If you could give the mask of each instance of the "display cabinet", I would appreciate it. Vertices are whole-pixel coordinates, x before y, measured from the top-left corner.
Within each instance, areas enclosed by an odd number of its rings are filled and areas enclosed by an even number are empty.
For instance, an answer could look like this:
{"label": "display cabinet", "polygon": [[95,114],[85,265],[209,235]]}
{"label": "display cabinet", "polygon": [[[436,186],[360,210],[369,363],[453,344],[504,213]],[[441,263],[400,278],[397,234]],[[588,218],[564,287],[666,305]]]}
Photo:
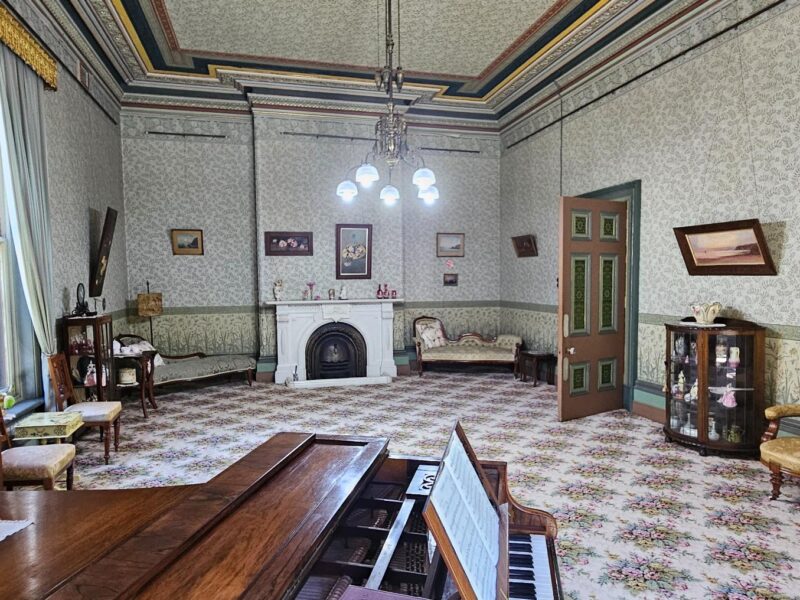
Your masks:
{"label": "display cabinet", "polygon": [[114,387],[112,363],[113,355],[113,346],[112,317],[108,314],[79,317],[64,317],[61,321],[61,347],[67,357],[77,401],[107,401],[112,399]]}
{"label": "display cabinet", "polygon": [[668,441],[673,441],[696,448],[704,457],[707,453],[757,455],[760,438],[766,424],[764,419],[765,349],[765,329],[755,323],[719,317],[713,324],[703,325],[696,323],[694,318],[687,318],[680,323],[666,323],[666,421],[663,430]]}

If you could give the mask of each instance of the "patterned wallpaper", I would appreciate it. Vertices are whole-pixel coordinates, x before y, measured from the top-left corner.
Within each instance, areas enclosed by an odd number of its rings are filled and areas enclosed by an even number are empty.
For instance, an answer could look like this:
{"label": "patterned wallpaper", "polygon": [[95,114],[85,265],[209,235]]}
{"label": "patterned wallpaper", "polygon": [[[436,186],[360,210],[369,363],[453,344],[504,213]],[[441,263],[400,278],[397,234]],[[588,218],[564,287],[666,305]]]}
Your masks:
{"label": "patterned wallpaper", "polygon": [[[800,181],[800,122],[797,118],[797,91],[800,87],[800,66],[793,48],[800,31],[800,8],[791,8],[738,35],[734,31],[709,49],[702,48],[684,62],[663,69],[572,116],[564,124],[563,169],[564,195],[574,195],[638,179],[642,180],[642,213],[640,271],[640,312],[646,314],[687,314],[690,302],[718,300],[742,317],[766,323],[800,326],[800,303],[796,293],[800,259],[800,245],[790,243],[800,230],[800,203],[796,202]],[[542,223],[542,230],[535,229],[540,257],[505,261],[501,300],[557,304],[557,290],[546,282],[556,276],[558,205],[551,199],[558,194],[559,127],[552,127],[505,152],[501,160],[502,222],[504,229],[524,221]],[[776,277],[691,277],[687,274],[671,227],[756,217],[761,219],[780,274]],[[769,396],[777,402],[796,401],[800,395],[798,341],[771,336],[768,340]],[[660,384],[663,379],[663,326],[643,324],[639,328],[639,379]],[[555,336],[555,322],[540,321],[531,333],[545,339]],[[540,265],[521,261],[535,261],[550,256]]]}
{"label": "patterned wallpaper", "polygon": [[[136,294],[145,290],[145,281],[150,280],[152,290],[164,293],[164,307],[252,306],[255,302],[255,230],[252,167],[252,140],[249,119],[146,116],[135,114],[124,114],[122,122],[122,146],[129,270],[128,275],[128,297],[135,300]],[[201,256],[173,256],[169,230],[173,228],[194,228],[203,230],[205,254]],[[164,135],[171,133],[188,135]]]}
{"label": "patterned wallpaper", "polygon": [[111,206],[119,212],[103,291],[109,312],[125,309],[127,283],[125,217],[123,207],[122,172],[119,128],[96,105],[73,78],[61,72],[58,91],[42,93],[45,128],[54,274],[55,312],[59,316],[74,309],[76,284],[83,282],[88,292],[90,252],[96,252],[107,206]]}

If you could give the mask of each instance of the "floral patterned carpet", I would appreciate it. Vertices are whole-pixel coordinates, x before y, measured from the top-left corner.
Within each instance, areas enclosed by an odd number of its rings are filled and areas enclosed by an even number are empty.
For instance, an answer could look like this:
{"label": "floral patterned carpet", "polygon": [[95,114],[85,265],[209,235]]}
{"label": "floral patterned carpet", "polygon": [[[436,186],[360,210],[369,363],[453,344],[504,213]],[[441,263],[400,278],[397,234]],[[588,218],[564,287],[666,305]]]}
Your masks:
{"label": "floral patterned carpet", "polygon": [[699,456],[696,452],[665,442],[658,424],[620,411],[565,423],[556,421],[556,396],[554,387],[518,382],[508,373],[436,373],[403,378],[385,386],[294,391],[274,385],[233,383],[181,391],[157,397],[160,407],[145,421],[134,402],[125,403],[121,447],[106,467],[96,433],[79,441],[76,488],[116,488],[172,485],[204,482],[278,431],[300,431],[387,436],[393,452],[439,457],[455,420],[460,418],[480,458],[508,461],[512,490],[521,503],[553,512],[559,523],[558,549],[563,586],[570,598],[606,599],[650,598],[735,600],[800,598],[800,486],[788,482],[779,501],[768,501],[769,475],[759,462]]}

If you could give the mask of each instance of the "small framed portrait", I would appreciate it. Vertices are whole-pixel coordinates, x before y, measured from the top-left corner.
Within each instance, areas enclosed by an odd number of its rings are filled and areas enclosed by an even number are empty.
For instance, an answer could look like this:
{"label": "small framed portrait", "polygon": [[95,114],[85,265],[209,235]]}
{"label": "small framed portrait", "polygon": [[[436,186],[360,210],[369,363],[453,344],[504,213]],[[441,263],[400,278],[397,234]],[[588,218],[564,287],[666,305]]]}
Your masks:
{"label": "small framed portrait", "polygon": [[436,240],[437,257],[465,257],[464,251],[465,237],[465,233],[436,233]]}
{"label": "small framed portrait", "polygon": [[265,232],[265,254],[269,256],[313,256],[313,236],[312,232]]}
{"label": "small framed portrait", "polygon": [[371,279],[371,264],[373,241],[371,224],[336,224],[336,279]]}
{"label": "small framed portrait", "polygon": [[171,236],[173,255],[204,255],[203,229],[171,229]]}
{"label": "small framed portrait", "polygon": [[443,276],[443,285],[446,287],[451,287],[458,286],[458,281],[459,277],[458,274],[445,273]]}
{"label": "small framed portrait", "polygon": [[538,256],[538,252],[535,239],[532,234],[518,236],[512,237],[512,241],[514,248],[517,257],[533,257]]}

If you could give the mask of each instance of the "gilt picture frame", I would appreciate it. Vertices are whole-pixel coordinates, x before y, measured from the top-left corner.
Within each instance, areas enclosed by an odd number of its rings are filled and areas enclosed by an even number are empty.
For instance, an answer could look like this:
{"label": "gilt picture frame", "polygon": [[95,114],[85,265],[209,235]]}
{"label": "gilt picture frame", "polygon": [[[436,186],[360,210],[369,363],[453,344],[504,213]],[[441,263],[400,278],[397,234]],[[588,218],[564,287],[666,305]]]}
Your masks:
{"label": "gilt picture frame", "polygon": [[371,279],[373,239],[371,224],[336,224],[336,279]]}
{"label": "gilt picture frame", "polygon": [[758,219],[743,220],[673,228],[676,238],[689,275],[757,275],[772,276],[777,275],[777,270],[773,261],[760,223]]}
{"label": "gilt picture frame", "polygon": [[171,229],[171,238],[173,255],[204,255],[204,250],[203,229]]}

